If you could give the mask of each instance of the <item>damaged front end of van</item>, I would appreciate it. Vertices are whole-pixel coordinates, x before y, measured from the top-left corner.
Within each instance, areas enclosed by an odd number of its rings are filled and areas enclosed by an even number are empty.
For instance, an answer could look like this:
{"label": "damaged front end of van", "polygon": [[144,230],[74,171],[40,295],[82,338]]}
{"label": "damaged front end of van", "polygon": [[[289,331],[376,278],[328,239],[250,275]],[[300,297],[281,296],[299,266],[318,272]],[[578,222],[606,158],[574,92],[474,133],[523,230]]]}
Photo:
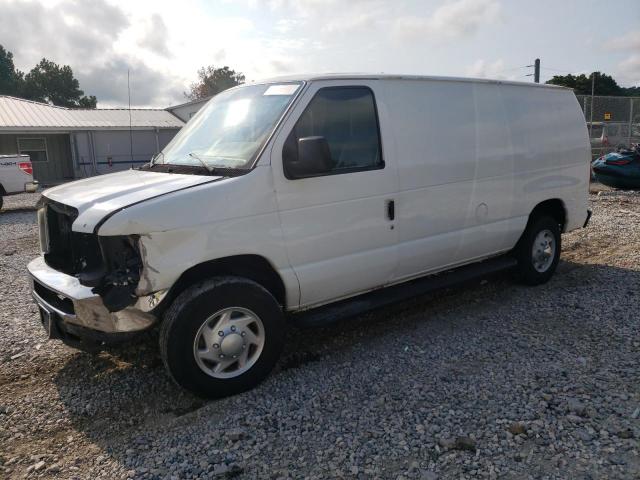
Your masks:
{"label": "damaged front end of van", "polygon": [[146,294],[139,289],[140,280],[144,272],[143,250],[139,236],[99,236],[94,233],[77,232],[71,228],[78,216],[78,209],[42,197],[37,214],[42,255],[30,262],[28,269],[32,284],[32,295],[38,306],[41,320],[50,338],[58,338],[76,346],[83,341],[110,342],[126,339],[134,333],[147,329],[156,322],[155,309],[167,291]]}
{"label": "damaged front end of van", "polygon": [[77,347],[94,343],[112,343],[128,339],[132,336],[153,326],[159,317],[159,308],[169,289],[154,286],[152,266],[148,265],[146,256],[151,236],[135,234],[130,231],[115,232],[105,235],[99,232],[102,225],[118,213],[147,200],[214,180],[213,176],[179,175],[162,175],[133,170],[62,185],[45,191],[37,206],[37,214],[41,254],[27,265],[32,288],[32,295],[38,307],[41,322],[50,338],[56,338]]}

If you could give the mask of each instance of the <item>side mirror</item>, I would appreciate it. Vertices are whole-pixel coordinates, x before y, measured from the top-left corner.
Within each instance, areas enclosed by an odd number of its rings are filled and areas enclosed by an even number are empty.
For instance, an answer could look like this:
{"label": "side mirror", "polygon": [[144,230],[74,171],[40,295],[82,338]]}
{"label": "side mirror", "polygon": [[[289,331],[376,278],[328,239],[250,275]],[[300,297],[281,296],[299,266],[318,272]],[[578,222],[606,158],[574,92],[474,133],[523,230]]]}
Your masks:
{"label": "side mirror", "polygon": [[285,171],[288,178],[301,178],[320,175],[327,173],[333,168],[333,162],[328,143],[325,137],[319,136],[311,136],[298,139],[297,159],[295,155],[287,155],[283,157]]}

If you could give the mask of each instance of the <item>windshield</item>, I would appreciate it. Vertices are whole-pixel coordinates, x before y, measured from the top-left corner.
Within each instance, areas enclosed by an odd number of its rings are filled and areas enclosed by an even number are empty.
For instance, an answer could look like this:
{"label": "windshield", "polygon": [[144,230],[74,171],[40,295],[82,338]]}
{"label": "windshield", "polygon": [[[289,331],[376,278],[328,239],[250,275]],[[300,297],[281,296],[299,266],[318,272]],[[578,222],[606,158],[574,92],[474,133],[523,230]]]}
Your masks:
{"label": "windshield", "polygon": [[240,169],[250,167],[261,147],[299,88],[302,83],[282,83],[245,86],[226,91],[217,95],[202,108],[173,139],[156,159],[154,163],[161,164],[199,166]]}

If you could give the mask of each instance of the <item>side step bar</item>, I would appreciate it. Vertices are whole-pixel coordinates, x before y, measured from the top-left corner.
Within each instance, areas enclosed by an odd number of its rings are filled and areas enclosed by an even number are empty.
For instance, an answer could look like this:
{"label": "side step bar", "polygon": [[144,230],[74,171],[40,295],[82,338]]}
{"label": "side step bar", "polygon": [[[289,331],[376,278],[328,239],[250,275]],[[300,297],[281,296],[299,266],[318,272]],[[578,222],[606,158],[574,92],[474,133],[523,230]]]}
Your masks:
{"label": "side step bar", "polygon": [[414,280],[401,284],[374,290],[361,295],[303,312],[291,314],[290,319],[298,325],[304,327],[314,327],[327,325],[343,319],[361,314],[378,308],[410,299],[427,293],[465,283],[483,276],[488,276],[515,267],[517,262],[514,258],[505,255]]}

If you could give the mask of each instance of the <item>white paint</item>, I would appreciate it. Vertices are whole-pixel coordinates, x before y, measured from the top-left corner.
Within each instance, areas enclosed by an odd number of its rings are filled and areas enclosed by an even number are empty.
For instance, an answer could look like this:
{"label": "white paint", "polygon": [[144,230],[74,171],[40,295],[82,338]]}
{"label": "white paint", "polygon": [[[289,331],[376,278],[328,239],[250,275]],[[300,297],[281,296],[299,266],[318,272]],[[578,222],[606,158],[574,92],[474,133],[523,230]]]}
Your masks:
{"label": "white paint", "polygon": [[[204,261],[240,254],[260,254],[278,271],[286,287],[288,309],[308,308],[379,287],[489,257],[512,249],[523,231],[531,210],[541,201],[560,198],[567,212],[566,232],[582,226],[586,218],[590,151],[586,127],[578,104],[571,90],[524,84],[456,79],[352,75],[312,78],[263,151],[256,168],[246,175],[210,182],[211,177],[130,171],[69,184],[44,192],[53,199],[76,207],[81,212],[73,230],[89,232],[108,214],[122,208],[99,227],[99,235],[139,235],[146,265],[137,292],[141,295],[169,288],[185,270]],[[372,89],[377,100],[385,169],[295,180],[285,179],[282,166],[282,145],[297,119],[320,87],[364,84]],[[386,201],[395,200],[397,217],[392,221],[386,217]]]}
{"label": "white paint", "polygon": [[[148,199],[184,188],[213,181],[218,177],[175,174],[166,174],[146,171],[128,170],[111,174],[92,177],[64,184],[44,191],[43,195],[55,201],[77,208],[79,215],[73,226],[74,230],[79,232],[92,233],[95,226],[107,215],[115,211]],[[167,229],[171,229],[171,221],[164,220]]]}

